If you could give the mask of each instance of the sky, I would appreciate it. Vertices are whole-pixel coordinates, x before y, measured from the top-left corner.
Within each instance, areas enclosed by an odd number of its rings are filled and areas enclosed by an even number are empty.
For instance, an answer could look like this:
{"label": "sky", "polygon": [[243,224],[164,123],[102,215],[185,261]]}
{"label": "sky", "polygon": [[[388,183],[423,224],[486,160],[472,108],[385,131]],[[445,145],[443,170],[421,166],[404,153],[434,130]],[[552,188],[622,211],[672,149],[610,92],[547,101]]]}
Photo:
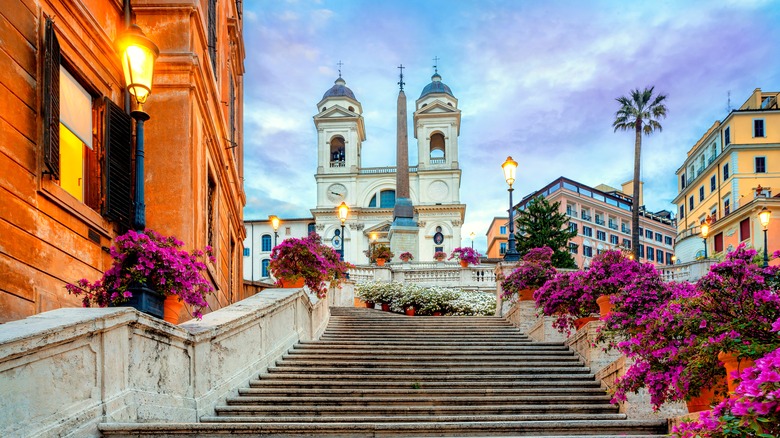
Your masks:
{"label": "sky", "polygon": [[780,0],[684,1],[592,1],[254,0],[244,2],[245,75],[244,79],[245,219],[309,217],[316,202],[316,132],[312,118],[317,112],[316,105],[338,76],[338,62],[342,62],[342,75],[362,106],[367,138],[363,145],[363,167],[394,165],[398,64],[404,65],[410,132],[410,162],[417,163],[416,142],[410,130],[414,102],[431,79],[435,56],[443,82],[450,86],[462,112],[459,161],[462,170],[461,201],[468,206],[462,232],[464,245],[470,244],[469,232],[478,234],[474,247],[485,252],[487,227],[494,216],[507,216],[508,192],[500,166],[509,154],[519,163],[514,202],[561,176],[592,186],[602,183],[617,187],[633,177],[634,132],[612,131],[617,97],[650,86],[667,96],[668,118],[661,120],[663,130],[643,139],[642,166],[645,204],[649,210],[677,210],[670,202],[677,195],[676,172],[692,147],[713,123],[744,103],[756,87],[766,91],[780,91]]}

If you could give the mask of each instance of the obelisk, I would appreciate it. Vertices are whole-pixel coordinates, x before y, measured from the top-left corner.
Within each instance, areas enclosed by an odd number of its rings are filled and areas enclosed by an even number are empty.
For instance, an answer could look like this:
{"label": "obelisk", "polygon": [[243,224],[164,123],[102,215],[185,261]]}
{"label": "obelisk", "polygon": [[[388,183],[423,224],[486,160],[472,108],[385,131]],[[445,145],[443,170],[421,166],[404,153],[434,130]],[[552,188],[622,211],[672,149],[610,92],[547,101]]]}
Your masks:
{"label": "obelisk", "polygon": [[400,65],[400,79],[399,83],[400,89],[397,101],[397,131],[396,154],[396,199],[393,214],[393,220],[389,233],[391,250],[396,257],[405,252],[411,252],[415,259],[419,259],[418,230],[417,224],[414,218],[414,208],[410,196],[410,189],[408,155],[407,103],[404,91],[403,71],[404,67]]}

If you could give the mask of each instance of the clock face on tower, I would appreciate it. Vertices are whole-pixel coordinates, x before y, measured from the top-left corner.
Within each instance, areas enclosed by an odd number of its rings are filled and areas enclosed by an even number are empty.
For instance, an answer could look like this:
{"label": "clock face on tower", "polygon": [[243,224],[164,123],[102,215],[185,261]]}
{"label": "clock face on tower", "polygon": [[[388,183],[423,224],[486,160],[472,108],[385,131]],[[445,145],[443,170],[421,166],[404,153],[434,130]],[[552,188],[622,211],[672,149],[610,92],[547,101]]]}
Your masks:
{"label": "clock face on tower", "polygon": [[330,185],[327,189],[327,198],[335,204],[339,204],[344,201],[347,195],[347,188],[342,184],[337,183]]}

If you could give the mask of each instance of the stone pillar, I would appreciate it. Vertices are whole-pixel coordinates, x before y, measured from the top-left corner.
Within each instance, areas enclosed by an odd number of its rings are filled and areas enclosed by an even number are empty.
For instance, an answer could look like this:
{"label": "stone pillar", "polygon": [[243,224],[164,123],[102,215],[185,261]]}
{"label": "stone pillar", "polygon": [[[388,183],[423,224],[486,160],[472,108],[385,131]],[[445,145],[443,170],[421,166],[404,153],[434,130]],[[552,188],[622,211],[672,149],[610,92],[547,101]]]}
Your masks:
{"label": "stone pillar", "polygon": [[[417,260],[419,257],[419,230],[414,217],[414,208],[410,196],[410,190],[408,156],[408,139],[406,97],[402,87],[397,99],[397,111],[396,192],[396,200],[393,215],[393,221],[388,235],[391,251],[397,256],[404,252],[410,252]],[[401,77],[401,86],[403,86],[403,78]]]}

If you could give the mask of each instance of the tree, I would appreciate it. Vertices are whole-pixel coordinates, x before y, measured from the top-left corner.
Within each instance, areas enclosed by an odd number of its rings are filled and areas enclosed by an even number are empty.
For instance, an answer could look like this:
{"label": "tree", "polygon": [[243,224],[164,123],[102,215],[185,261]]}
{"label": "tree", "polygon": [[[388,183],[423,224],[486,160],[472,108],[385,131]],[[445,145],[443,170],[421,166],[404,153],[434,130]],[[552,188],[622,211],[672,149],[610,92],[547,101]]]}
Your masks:
{"label": "tree", "polygon": [[529,202],[526,209],[517,211],[517,231],[516,235],[517,243],[517,250],[521,257],[532,249],[547,246],[553,249],[552,262],[555,268],[569,268],[573,269],[577,267],[572,256],[568,250],[569,239],[576,236],[577,232],[570,229],[568,225],[569,219],[567,215],[559,211],[560,202],[551,203],[541,195]]}
{"label": "tree", "polygon": [[613,125],[614,131],[634,129],[635,133],[635,144],[632,204],[632,249],[635,259],[639,261],[639,196],[640,176],[641,134],[649,135],[656,131],[662,131],[662,126],[657,119],[666,117],[667,109],[663,102],[667,97],[664,93],[653,97],[654,86],[642,90],[636,89],[632,90],[629,97],[623,96],[615,99],[622,105],[616,113]]}

